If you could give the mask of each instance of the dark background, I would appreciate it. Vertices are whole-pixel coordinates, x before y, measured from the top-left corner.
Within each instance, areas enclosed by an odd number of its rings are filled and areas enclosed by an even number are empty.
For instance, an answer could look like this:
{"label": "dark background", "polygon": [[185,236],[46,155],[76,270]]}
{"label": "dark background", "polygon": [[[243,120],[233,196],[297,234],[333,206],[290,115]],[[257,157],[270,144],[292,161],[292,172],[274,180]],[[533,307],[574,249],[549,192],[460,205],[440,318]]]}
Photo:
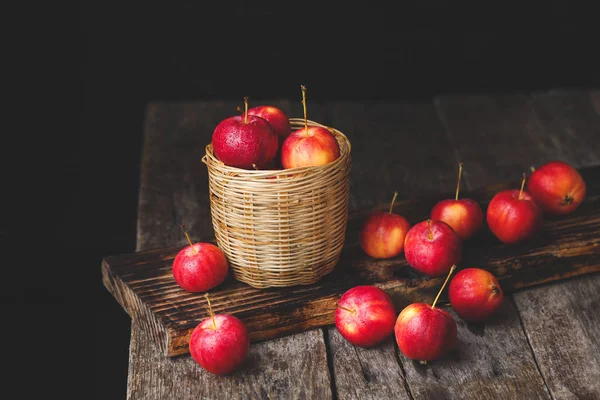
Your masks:
{"label": "dark background", "polygon": [[[45,259],[32,258],[43,267],[19,280],[23,285],[3,284],[2,305],[11,310],[33,311],[36,325],[46,327],[43,337],[51,354],[37,358],[45,367],[56,369],[55,361],[73,355],[77,375],[90,384],[99,399],[125,398],[128,361],[130,319],[101,284],[100,264],[103,256],[135,251],[139,164],[147,102],[204,99],[260,99],[284,97],[298,102],[302,83],[313,101],[343,99],[429,101],[435,94],[509,92],[577,87],[598,87],[597,36],[593,36],[597,23],[589,10],[552,1],[538,4],[506,3],[458,6],[451,1],[426,1],[384,6],[366,2],[353,9],[347,3],[305,2],[266,2],[232,1],[217,3],[181,1],[132,3],[81,2],[78,29],[68,33],[74,44],[68,67],[70,78],[76,77],[79,90],[58,106],[69,113],[68,124],[73,130],[57,128],[57,134],[39,143],[42,179],[36,179],[33,193],[46,193],[43,204],[34,196],[28,197],[43,243],[34,245],[36,253],[49,252],[62,274]],[[49,388],[64,390],[63,371],[60,378],[48,379]],[[31,340],[39,339],[40,331],[32,332]]]}

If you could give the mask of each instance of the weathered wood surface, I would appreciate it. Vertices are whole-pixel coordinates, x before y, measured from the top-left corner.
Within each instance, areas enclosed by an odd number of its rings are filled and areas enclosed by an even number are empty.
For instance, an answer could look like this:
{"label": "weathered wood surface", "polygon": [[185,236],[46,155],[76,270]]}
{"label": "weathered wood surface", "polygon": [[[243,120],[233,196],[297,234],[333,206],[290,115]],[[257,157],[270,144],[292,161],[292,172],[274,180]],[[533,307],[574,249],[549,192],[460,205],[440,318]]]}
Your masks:
{"label": "weathered wood surface", "polygon": [[[500,177],[512,174],[518,175],[529,168],[553,159],[562,159],[577,167],[599,163],[598,138],[600,126],[600,118],[593,110],[588,93],[576,91],[552,91],[548,93],[536,93],[531,96],[506,96],[493,98],[486,96],[443,98],[436,100],[440,114],[459,151],[459,156],[479,166],[475,171],[467,170],[465,176],[468,186],[475,187],[494,182]],[[597,315],[586,297],[584,289],[592,282],[598,282],[597,277],[586,277],[569,283],[569,287],[577,287],[572,302],[563,303],[557,313],[563,316],[549,322],[546,316],[523,306],[535,303],[544,304],[551,303],[557,286],[541,287],[534,291],[516,292],[512,297],[520,314],[528,316],[521,321],[528,336],[531,348],[549,391],[554,398],[600,398],[597,372],[600,368],[597,357],[589,354],[574,362],[569,354],[580,354],[582,349],[595,347],[596,338],[581,336],[576,344],[568,340],[552,340],[571,336],[570,329],[579,329],[578,321],[565,316],[585,314]],[[527,327],[545,324],[556,329],[558,333],[538,332],[538,341],[531,341],[531,332]],[[562,388],[577,388],[582,397],[568,397]],[[600,179],[586,178],[587,185],[593,190],[600,185]],[[544,221],[543,231],[549,232],[556,219]],[[465,110],[471,110],[471,118],[464,118]],[[563,247],[567,252],[570,246],[563,242]],[[521,301],[524,295],[529,300],[526,304]],[[589,318],[600,325],[600,319]],[[512,147],[518,147],[518,151],[508,151]],[[484,151],[480,150],[484,146],[491,150]],[[521,146],[527,148],[526,152],[521,151]],[[486,142],[477,142],[484,137]],[[506,151],[495,151],[505,147]],[[599,236],[597,228],[594,235]],[[559,345],[564,351],[558,350]]]}
{"label": "weathered wood surface", "polygon": [[[399,311],[412,301],[432,301],[443,278],[432,279],[411,269],[402,255],[388,260],[375,260],[365,254],[357,243],[362,220],[370,208],[349,216],[352,221],[347,230],[347,241],[336,269],[316,284],[286,288],[258,289],[234,280],[231,276],[220,286],[210,291],[214,312],[219,313],[232,313],[246,323],[252,341],[271,339],[333,324],[335,305],[341,294],[352,287],[363,284],[375,284],[391,295]],[[537,238],[520,245],[504,245],[487,231],[481,232],[477,238],[465,244],[464,255],[459,265],[479,265],[493,272],[507,294],[515,289],[537,285],[561,279],[600,271],[600,192],[591,184],[586,201],[572,214],[563,218],[547,222]],[[146,329],[160,346],[164,355],[173,356],[188,352],[189,337],[198,323],[209,316],[207,303],[201,293],[190,293],[181,289],[173,279],[171,269],[172,263],[180,247],[161,249],[104,258],[102,271],[105,285],[130,315]],[[425,198],[400,202],[394,209],[412,224],[427,219],[429,212],[439,197]],[[516,181],[501,186],[485,187],[480,193],[464,194],[486,205],[496,189],[519,187]],[[600,181],[600,166],[582,170],[587,181]],[[451,198],[453,193],[448,193],[441,198]]]}
{"label": "weathered wood surface", "polygon": [[[407,398],[509,398],[520,382],[530,378],[529,386],[522,390],[531,397],[549,397],[539,375],[535,375],[531,367],[534,358],[531,351],[523,348],[524,332],[514,328],[515,315],[513,305],[507,301],[501,311],[510,317],[499,325],[491,324],[479,329],[463,324],[459,319],[459,353],[462,358],[454,363],[442,360],[421,371],[396,351],[393,357],[387,352],[396,346],[391,340],[374,349],[356,349],[340,338],[334,328],[327,328],[325,339],[316,337],[316,342],[327,346],[332,376],[321,358],[313,360],[312,379],[300,379],[302,371],[290,371],[305,361],[275,371],[267,367],[242,371],[227,379],[212,377],[200,370],[187,356],[163,358],[152,341],[134,322],[132,326],[128,398],[160,399],[169,398],[276,398],[278,393],[282,398]],[[144,175],[140,197],[140,227],[138,239],[138,250],[185,243],[178,230],[179,223],[192,224],[201,220],[200,216],[208,214],[208,198],[201,207],[198,198],[202,199],[202,174],[189,173],[188,178],[169,187],[166,177],[157,185],[158,176],[176,168],[184,172],[190,170],[191,149],[206,141],[193,126],[209,125],[222,117],[214,103],[190,104],[155,104],[150,107],[148,121],[153,121],[146,130],[145,145],[152,144],[157,151],[150,158],[146,147],[143,171],[155,170]],[[383,154],[364,155],[361,163],[354,160],[359,151],[353,143],[353,167],[362,163],[378,172],[381,177],[365,172],[353,175],[351,205],[356,208],[388,202],[393,190],[399,190],[404,197],[402,182],[409,182],[426,168],[431,172],[422,175],[425,181],[417,180],[412,190],[422,189],[421,193],[436,189],[428,183],[443,173],[449,181],[447,188],[453,188],[456,161],[461,158],[452,134],[440,140],[452,143],[448,149],[450,160],[428,157],[427,152],[410,145],[412,138],[397,130],[375,140],[377,149],[391,149]],[[254,344],[252,351],[269,359],[290,359],[284,344],[277,344],[287,338]],[[494,328],[499,334],[506,328],[517,336],[509,345],[516,351],[497,356],[501,350],[494,350]],[[498,182],[518,177],[522,171],[512,162],[506,162],[507,169],[497,174],[480,174],[486,183]],[[573,307],[582,309],[589,320],[583,332],[598,332],[594,325],[598,323],[598,318],[579,297],[573,299]],[[392,149],[410,149],[420,156],[416,169],[409,168]],[[338,118],[332,117],[348,105],[328,107],[323,121],[330,124]],[[178,133],[183,121],[198,113],[198,107],[204,107],[207,115],[196,115],[197,121]],[[183,149],[175,150],[170,134],[180,135],[180,143],[188,143]],[[499,147],[497,158],[510,157],[511,146]],[[180,216],[188,214],[179,207],[190,208],[195,221],[182,221]],[[477,181],[468,182],[468,166],[465,172],[465,181],[471,188],[479,185]],[[598,111],[598,95],[593,94],[588,97]],[[320,330],[290,336],[295,341]],[[570,329],[570,324],[553,324],[552,329]],[[543,366],[541,370],[552,390],[553,384]],[[276,353],[266,357],[268,342]],[[396,113],[382,115],[382,119],[396,119]],[[435,163],[449,166],[450,170],[444,173]],[[553,359],[552,367],[562,362],[559,355]],[[193,232],[202,237],[201,229],[196,225]],[[571,368],[584,368],[583,364],[571,363]],[[565,383],[571,375],[553,381]],[[591,381],[580,378],[575,386]],[[386,381],[397,377],[403,378],[385,385]],[[410,113],[400,112],[409,121]],[[534,349],[536,341],[528,337]],[[371,196],[369,187],[378,193]],[[455,368],[460,374],[450,375]],[[371,146],[366,138],[363,146]],[[173,155],[166,158],[159,152]],[[180,165],[182,158],[189,164]],[[528,324],[524,314],[522,324]],[[305,357],[304,352],[293,357]],[[174,207],[175,199],[179,201],[178,207]],[[446,178],[438,178],[444,185]],[[556,338],[569,338],[568,334]],[[382,121],[372,121],[374,126]],[[194,165],[201,165],[197,158]],[[450,356],[456,357],[456,350]]]}

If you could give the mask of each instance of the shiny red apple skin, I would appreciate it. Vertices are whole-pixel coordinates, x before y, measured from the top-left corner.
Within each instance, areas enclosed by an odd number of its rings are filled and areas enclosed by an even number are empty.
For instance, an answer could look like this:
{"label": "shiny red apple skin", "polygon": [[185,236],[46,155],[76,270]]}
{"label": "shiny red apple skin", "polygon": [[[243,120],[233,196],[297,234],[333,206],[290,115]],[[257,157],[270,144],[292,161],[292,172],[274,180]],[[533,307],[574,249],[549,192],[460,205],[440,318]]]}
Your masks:
{"label": "shiny red apple skin", "polygon": [[308,129],[301,128],[291,133],[283,142],[280,155],[282,164],[285,169],[302,167],[319,166],[332,162],[340,156],[340,149],[337,141],[331,132],[325,128],[318,126],[309,126]]}
{"label": "shiny red apple skin", "polygon": [[455,231],[445,222],[437,220],[430,220],[430,225],[428,228],[428,221],[422,221],[412,226],[408,232],[405,239],[404,250],[406,260],[411,267],[430,277],[438,277],[447,274],[452,266],[459,263],[462,255],[462,241]]}
{"label": "shiny red apple skin", "polygon": [[450,282],[448,292],[450,304],[458,316],[469,322],[482,322],[491,317],[502,304],[504,297],[503,292],[495,276],[490,272],[486,270],[478,268],[467,268],[456,273]]}
{"label": "shiny red apple skin", "polygon": [[395,337],[399,348],[404,355],[410,359],[422,361],[432,361],[444,356],[455,345],[457,337],[457,327],[454,318],[446,311],[437,307],[432,310],[431,305],[423,303],[413,303],[404,308],[398,316],[394,328]]}
{"label": "shiny red apple skin", "polygon": [[403,251],[405,236],[410,228],[410,224],[406,218],[397,214],[378,210],[371,213],[365,220],[360,232],[360,245],[364,252],[370,256],[377,259],[385,259],[394,257],[398,255]]}
{"label": "shiny red apple skin", "polygon": [[[193,244],[193,249],[189,245],[180,250],[173,261],[172,268],[172,273],[175,280],[180,287],[189,292],[205,292],[221,284],[225,279],[229,269],[229,265],[226,257],[222,250],[216,246],[210,243],[199,242]],[[197,254],[193,251],[196,250]]]}
{"label": "shiny red apple skin", "polygon": [[276,107],[268,105],[261,105],[248,109],[248,115],[253,115],[261,117],[270,123],[282,143],[291,132],[291,125],[288,116],[280,109]]}
{"label": "shiny red apple skin", "polygon": [[501,242],[508,244],[515,244],[524,242],[534,236],[540,228],[542,224],[542,212],[531,195],[527,191],[523,191],[520,200],[519,197],[520,190],[511,189],[501,191],[494,195],[487,208],[487,223],[490,230]]}
{"label": "shiny red apple skin", "polygon": [[[343,294],[338,303],[338,307],[335,312],[335,326],[342,336],[349,342],[354,345],[361,347],[373,347],[392,334],[396,316],[395,308],[389,295],[383,290],[375,286],[362,285],[351,288]],[[339,307],[343,307],[354,312],[347,311]]]}
{"label": "shiny red apple skin", "polygon": [[527,190],[535,200],[545,214],[555,216],[560,216],[570,214],[582,203],[586,196],[586,185],[581,175],[577,170],[567,163],[560,161],[551,161],[534,170],[527,183]]}
{"label": "shiny red apple skin", "polygon": [[466,240],[470,238],[481,229],[484,219],[483,211],[478,203],[472,199],[465,198],[457,200],[453,199],[448,199],[440,201],[433,207],[430,218],[433,220],[440,220],[445,222],[450,225],[462,240]]}
{"label": "shiny red apple skin", "polygon": [[209,372],[216,375],[226,375],[230,374],[239,368],[245,359],[249,351],[250,343],[248,332],[244,323],[235,316],[227,314],[218,314],[214,316],[216,326],[216,330],[211,317],[206,318],[196,326],[191,335],[189,343],[189,350],[192,357],[200,366]]}
{"label": "shiny red apple skin", "polygon": [[229,166],[245,169],[260,169],[271,161],[275,156],[278,146],[278,138],[270,124],[263,118],[253,115],[248,115],[246,122],[243,115],[237,115],[223,120],[216,126],[212,136],[212,145],[214,154],[220,161]]}

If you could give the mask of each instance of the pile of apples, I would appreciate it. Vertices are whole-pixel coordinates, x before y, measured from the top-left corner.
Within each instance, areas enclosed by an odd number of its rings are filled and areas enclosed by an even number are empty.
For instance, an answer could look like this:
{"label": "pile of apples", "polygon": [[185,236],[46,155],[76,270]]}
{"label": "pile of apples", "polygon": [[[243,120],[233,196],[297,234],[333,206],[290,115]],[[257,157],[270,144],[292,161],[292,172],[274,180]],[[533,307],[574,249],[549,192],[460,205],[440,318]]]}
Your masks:
{"label": "pile of apples", "polygon": [[[364,347],[375,346],[393,333],[399,348],[406,357],[425,363],[442,357],[456,344],[457,328],[453,315],[435,305],[462,257],[462,244],[483,228],[484,214],[479,204],[471,199],[459,198],[460,182],[462,171],[462,162],[459,167],[457,188],[455,198],[441,201],[434,206],[429,219],[411,226],[406,218],[392,212],[397,192],[388,211],[375,210],[365,219],[360,234],[360,244],[365,253],[374,258],[393,258],[404,252],[408,264],[420,273],[432,277],[447,276],[432,304],[414,303],[407,306],[397,315],[391,298],[383,289],[370,285],[356,286],[348,290],[340,297],[335,310],[335,326],[342,336],[353,345]],[[501,241],[508,244],[521,243],[532,237],[541,227],[543,214],[559,216],[573,212],[586,197],[586,185],[579,173],[572,166],[560,161],[552,161],[533,171],[525,191],[525,174],[520,189],[499,191],[491,200],[486,211],[487,223],[492,233]],[[238,369],[243,363],[250,349],[250,341],[246,325],[234,315],[213,313],[208,293],[205,294],[210,315],[196,326],[190,337],[189,348],[192,357],[204,370],[217,375],[227,375]],[[481,268],[465,268],[456,273],[449,284],[448,295],[450,304],[458,316],[468,322],[481,322],[491,317],[502,304],[504,295],[496,277],[490,272]],[[223,283],[229,271],[227,258],[221,249],[211,243],[201,242],[193,243],[183,225],[182,229],[189,244],[179,251],[172,264],[172,274],[178,285],[188,292],[207,292]],[[238,131],[249,128],[238,118],[229,121],[227,126],[238,126]],[[269,132],[262,120],[252,118],[256,125]],[[303,127],[298,135],[298,140],[308,140]],[[291,160],[306,160],[310,158],[298,153]],[[246,159],[246,163],[265,160],[260,158]],[[271,108],[268,115],[282,115]]]}
{"label": "pile of apples", "polygon": [[244,169],[284,169],[325,165],[340,157],[340,150],[337,140],[328,129],[318,126],[308,126],[307,119],[306,94],[306,87],[301,85],[305,126],[292,132],[289,118],[281,109],[268,105],[261,105],[248,109],[248,97],[244,97],[244,109],[243,114],[230,117],[223,120],[217,125],[213,133],[211,142],[214,154],[223,163],[228,166]]}
{"label": "pile of apples", "polygon": [[[424,363],[443,357],[454,345],[457,338],[456,322],[450,313],[434,306],[461,258],[463,244],[483,228],[484,214],[479,203],[469,198],[459,198],[460,184],[463,163],[459,163],[458,181],[455,198],[440,201],[432,208],[429,219],[411,225],[405,217],[392,212],[397,193],[395,193],[389,211],[376,210],[365,219],[360,234],[360,245],[366,254],[379,259],[396,257],[404,251],[406,261],[412,268],[429,277],[447,276],[432,304],[414,303],[404,308],[397,317],[390,296],[376,286],[360,286],[350,289],[341,297],[336,310],[336,326],[341,335],[354,345],[366,347],[374,346],[394,332],[398,347],[406,357]],[[580,174],[570,165],[561,161],[551,161],[532,171],[525,191],[526,175],[522,177],[521,188],[504,190],[495,194],[488,205],[486,212],[487,225],[496,238],[506,244],[524,243],[541,229],[544,215],[559,217],[573,212],[583,201],[586,195],[586,186]],[[464,268],[451,279],[448,296],[450,304],[458,316],[469,322],[482,322],[491,317],[502,304],[504,296],[496,277],[490,272],[481,268]]]}

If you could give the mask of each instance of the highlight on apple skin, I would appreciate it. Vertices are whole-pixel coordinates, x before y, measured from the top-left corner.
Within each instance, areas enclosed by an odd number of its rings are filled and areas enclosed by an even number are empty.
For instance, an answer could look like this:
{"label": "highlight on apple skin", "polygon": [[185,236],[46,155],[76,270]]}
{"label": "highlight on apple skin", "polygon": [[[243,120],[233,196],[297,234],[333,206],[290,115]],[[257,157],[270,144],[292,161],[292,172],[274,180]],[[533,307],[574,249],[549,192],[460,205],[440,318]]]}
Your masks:
{"label": "highlight on apple skin", "polygon": [[448,292],[450,304],[458,316],[469,322],[482,322],[490,318],[498,309],[502,304],[504,299],[504,295],[499,283],[495,276],[489,271],[479,268],[465,268],[457,273],[452,279],[450,283]]}
{"label": "highlight on apple skin", "polygon": [[392,212],[394,203],[398,193],[395,191],[390,207],[389,211],[377,210],[374,211],[366,217],[360,232],[360,245],[364,252],[370,256],[377,259],[386,259],[394,257],[403,252],[405,238],[407,233],[410,228],[410,224],[406,218],[398,214]]}
{"label": "highlight on apple skin", "polygon": [[389,295],[383,290],[375,286],[363,285],[351,288],[341,296],[335,311],[335,325],[340,334],[349,342],[359,347],[373,347],[392,334],[396,316],[395,308]]}
{"label": "highlight on apple skin", "polygon": [[524,190],[526,176],[524,173],[520,190],[514,189],[508,189],[496,193],[488,205],[487,212],[487,223],[490,230],[499,240],[506,244],[515,244],[522,243],[530,239],[538,232],[542,225],[542,211],[538,206],[534,199],[528,192]]}
{"label": "highlight on apple skin", "polygon": [[451,267],[459,262],[462,256],[462,242],[460,238],[452,228],[447,223],[437,220],[426,220],[413,225],[408,232],[405,239],[404,250],[406,260],[411,267],[422,273],[431,277],[436,277],[446,275]]}
{"label": "highlight on apple skin", "polygon": [[241,320],[231,314],[213,314],[208,294],[204,295],[208,302],[210,316],[201,321],[192,332],[188,346],[193,360],[204,369],[213,374],[222,376],[231,374],[241,366],[246,358],[250,347],[250,341],[247,328]]}
{"label": "highlight on apple skin", "polygon": [[527,183],[527,189],[538,205],[546,215],[560,216],[569,214],[576,210],[585,199],[587,189],[586,184],[579,172],[568,163],[561,161],[551,161],[544,164],[538,168],[534,169]]}

